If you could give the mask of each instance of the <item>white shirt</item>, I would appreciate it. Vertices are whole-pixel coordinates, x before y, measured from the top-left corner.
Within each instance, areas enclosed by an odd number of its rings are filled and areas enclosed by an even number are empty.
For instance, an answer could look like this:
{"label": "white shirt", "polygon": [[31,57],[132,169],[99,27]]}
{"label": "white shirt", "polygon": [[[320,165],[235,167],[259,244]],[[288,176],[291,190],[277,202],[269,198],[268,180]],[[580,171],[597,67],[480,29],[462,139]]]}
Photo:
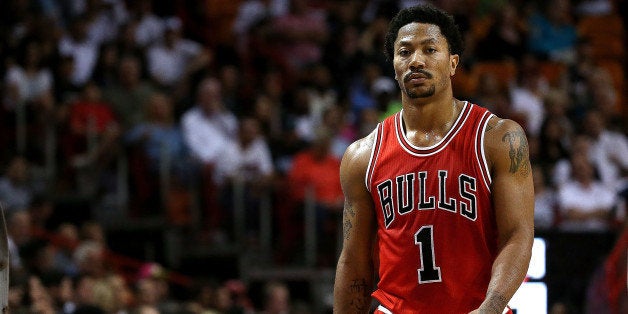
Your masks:
{"label": "white shirt", "polygon": [[328,89],[321,93],[314,89],[312,89],[307,91],[307,96],[309,108],[309,114],[315,124],[320,124],[322,120],[325,110],[337,104],[337,96],[336,92],[331,89]]}
{"label": "white shirt", "polygon": [[204,163],[216,163],[224,154],[229,141],[235,141],[235,137],[233,133],[237,128],[237,118],[231,114],[226,113],[211,117],[204,114],[201,109],[196,106],[184,113],[181,120],[184,140],[191,152],[192,156]]}
{"label": "white shirt", "polygon": [[554,210],[556,203],[556,194],[552,189],[547,189],[535,195],[534,219],[535,227],[542,229],[548,229],[552,228],[555,220],[555,214]]}
{"label": "white shirt", "polygon": [[142,47],[147,46],[153,42],[156,42],[162,40],[165,27],[164,21],[155,15],[144,15],[141,19],[136,26],[135,33],[135,40],[138,45]]}
{"label": "white shirt", "polygon": [[99,50],[96,44],[88,40],[77,42],[68,36],[64,36],[59,42],[59,51],[61,55],[68,56],[72,56],[74,60],[74,71],[72,75],[72,83],[78,86],[81,86],[87,82],[91,77],[98,58]]}
{"label": "white shirt", "polygon": [[512,110],[525,114],[526,120],[526,129],[531,135],[535,136],[539,135],[544,118],[544,108],[542,99],[525,88],[513,88],[511,91],[511,106]]}
{"label": "white shirt", "polygon": [[6,80],[8,84],[16,87],[18,92],[18,102],[24,102],[31,101],[41,96],[47,92],[51,91],[53,83],[53,78],[49,69],[43,68],[33,75],[30,75],[25,72],[23,68],[16,66],[11,66],[8,70],[6,77]]}
{"label": "white shirt", "polygon": [[622,134],[606,130],[602,132],[597,139],[593,140],[590,150],[590,158],[595,164],[600,175],[602,182],[611,188],[617,190],[621,187],[622,183],[625,179],[621,177],[622,169],[628,169],[628,139]]}
{"label": "white shirt", "polygon": [[174,84],[182,79],[186,69],[190,60],[195,57],[201,52],[202,48],[200,44],[191,40],[181,39],[176,42],[172,48],[167,47],[161,43],[150,47],[147,52],[148,70],[151,76],[157,80],[160,84],[170,85]]}
{"label": "white shirt", "polygon": [[[558,197],[559,210],[563,215],[570,209],[574,209],[583,212],[590,213],[599,209],[605,209],[610,213],[616,201],[616,196],[615,192],[609,189],[599,182],[593,182],[588,188],[578,182],[571,180],[560,187]],[[571,221],[565,220],[560,223],[560,229],[567,231],[604,231],[608,229],[608,225],[605,221],[598,219],[591,219],[586,221]]]}
{"label": "white shirt", "polygon": [[273,164],[270,150],[266,142],[262,137],[258,137],[246,147],[242,147],[238,142],[229,142],[226,151],[219,164],[219,169],[220,181],[226,177],[238,177],[244,181],[255,181],[261,177],[270,175],[273,171]]}

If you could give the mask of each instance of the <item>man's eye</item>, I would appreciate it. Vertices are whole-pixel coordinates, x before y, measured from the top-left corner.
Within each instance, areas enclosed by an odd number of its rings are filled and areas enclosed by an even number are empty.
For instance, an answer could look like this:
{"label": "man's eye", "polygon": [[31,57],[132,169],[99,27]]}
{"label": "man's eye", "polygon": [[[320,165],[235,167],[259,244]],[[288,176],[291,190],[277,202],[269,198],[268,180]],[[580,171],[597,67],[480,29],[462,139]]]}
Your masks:
{"label": "man's eye", "polygon": [[407,56],[411,53],[407,50],[401,50],[400,52],[399,50],[399,55],[402,56]]}
{"label": "man's eye", "polygon": [[429,47],[431,48],[427,48],[426,51],[429,53],[435,53],[437,50],[435,48]]}

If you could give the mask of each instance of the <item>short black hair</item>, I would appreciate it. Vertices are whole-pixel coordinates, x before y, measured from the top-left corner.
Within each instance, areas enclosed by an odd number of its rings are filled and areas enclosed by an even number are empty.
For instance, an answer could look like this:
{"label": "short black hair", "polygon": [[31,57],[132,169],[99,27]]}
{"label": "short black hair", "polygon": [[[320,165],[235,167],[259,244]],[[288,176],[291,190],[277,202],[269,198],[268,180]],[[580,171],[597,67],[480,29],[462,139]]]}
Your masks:
{"label": "short black hair", "polygon": [[397,38],[399,29],[406,25],[414,22],[430,24],[438,26],[441,32],[448,42],[449,52],[461,56],[464,49],[464,46],[461,33],[452,15],[429,4],[410,7],[403,9],[396,14],[391,21],[385,39],[384,48],[384,52],[388,60],[392,62],[394,55],[394,44]]}

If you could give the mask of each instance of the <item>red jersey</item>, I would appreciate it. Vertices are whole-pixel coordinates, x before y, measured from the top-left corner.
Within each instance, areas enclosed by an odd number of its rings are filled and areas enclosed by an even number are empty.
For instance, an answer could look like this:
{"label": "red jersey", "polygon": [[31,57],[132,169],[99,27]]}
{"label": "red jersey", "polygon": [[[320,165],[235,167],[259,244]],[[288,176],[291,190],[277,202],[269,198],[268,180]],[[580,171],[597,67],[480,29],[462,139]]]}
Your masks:
{"label": "red jersey", "polygon": [[411,144],[405,136],[401,112],[388,118],[378,125],[366,177],[366,185],[374,200],[378,224],[377,242],[379,265],[379,280],[377,289],[372,295],[385,307],[393,313],[466,313],[478,307],[484,299],[491,274],[491,268],[497,252],[497,237],[495,217],[490,190],[491,181],[483,147],[484,135],[487,123],[493,115],[486,109],[466,102],[459,116],[450,130],[438,144],[428,147],[418,147]]}

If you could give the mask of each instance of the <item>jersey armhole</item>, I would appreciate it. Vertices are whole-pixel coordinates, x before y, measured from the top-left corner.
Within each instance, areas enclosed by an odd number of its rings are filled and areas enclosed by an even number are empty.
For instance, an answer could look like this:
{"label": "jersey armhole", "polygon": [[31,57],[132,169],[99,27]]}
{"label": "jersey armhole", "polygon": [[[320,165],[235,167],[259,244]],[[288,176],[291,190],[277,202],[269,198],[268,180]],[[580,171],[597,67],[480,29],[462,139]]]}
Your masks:
{"label": "jersey armhole", "polygon": [[479,125],[476,135],[476,158],[482,174],[483,181],[489,192],[491,190],[492,180],[490,173],[490,169],[487,161],[485,149],[485,141],[486,129],[491,118],[495,117],[495,115],[487,111],[483,116]]}
{"label": "jersey armhole", "polygon": [[367,168],[365,178],[365,183],[367,191],[371,192],[371,188],[372,178],[375,166],[377,161],[377,157],[379,156],[379,152],[381,144],[381,139],[383,135],[383,124],[379,122],[375,132],[372,147]]}

